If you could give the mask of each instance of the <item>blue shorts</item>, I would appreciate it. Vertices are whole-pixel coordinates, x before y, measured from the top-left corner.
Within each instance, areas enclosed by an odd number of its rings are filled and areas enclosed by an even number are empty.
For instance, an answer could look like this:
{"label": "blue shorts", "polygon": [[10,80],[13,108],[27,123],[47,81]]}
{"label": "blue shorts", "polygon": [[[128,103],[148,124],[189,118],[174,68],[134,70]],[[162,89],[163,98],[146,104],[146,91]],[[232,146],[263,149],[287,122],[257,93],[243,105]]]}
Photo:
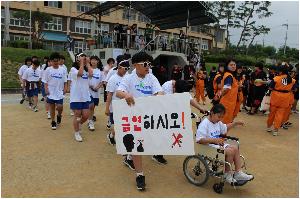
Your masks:
{"label": "blue shorts", "polygon": [[111,124],[113,125],[114,124],[113,113],[110,113],[109,117],[110,119]]}
{"label": "blue shorts", "polygon": [[38,96],[39,90],[40,89],[37,88],[33,89],[27,91],[27,96],[29,97]]}
{"label": "blue shorts", "polygon": [[55,100],[47,98],[47,103],[52,104],[61,104],[62,106],[63,103],[63,99],[57,100]]}
{"label": "blue shorts", "polygon": [[71,102],[70,105],[70,109],[75,110],[89,109],[89,107],[90,101],[86,101],[88,102]]}
{"label": "blue shorts", "polygon": [[41,89],[42,96],[45,97],[47,96],[45,91],[45,87],[44,82],[42,82]]}
{"label": "blue shorts", "polygon": [[94,98],[91,96],[90,95],[91,101],[88,103],[92,104],[92,103],[96,106],[100,105],[99,104],[99,98]]}

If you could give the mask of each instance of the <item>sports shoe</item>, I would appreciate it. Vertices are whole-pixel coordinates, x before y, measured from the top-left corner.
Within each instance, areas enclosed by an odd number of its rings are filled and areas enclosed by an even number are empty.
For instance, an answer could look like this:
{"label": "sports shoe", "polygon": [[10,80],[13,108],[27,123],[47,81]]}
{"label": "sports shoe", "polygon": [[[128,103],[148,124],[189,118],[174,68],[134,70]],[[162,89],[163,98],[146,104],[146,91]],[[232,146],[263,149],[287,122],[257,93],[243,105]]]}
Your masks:
{"label": "sports shoe", "polygon": [[298,114],[300,112],[297,110],[292,110],[292,113]]}
{"label": "sports shoe", "polygon": [[47,119],[51,119],[50,111],[48,111],[47,114]]}
{"label": "sports shoe", "polygon": [[51,126],[52,126],[52,130],[56,130],[57,126],[56,122],[54,121],[52,121]]}
{"label": "sports shoe", "polygon": [[23,103],[25,100],[26,99],[21,99],[20,102],[20,104],[24,104]]}
{"label": "sports shoe", "polygon": [[241,171],[237,172],[235,172],[234,175],[234,179],[237,181],[244,180],[249,181],[253,179],[254,177],[255,176],[251,175],[245,173]]}
{"label": "sports shoe", "polygon": [[111,145],[115,145],[116,143],[114,138],[110,132],[107,136],[107,138],[109,142]]}
{"label": "sports shoe", "polygon": [[73,116],[74,116],[74,113],[71,109],[70,115]]}
{"label": "sports shoe", "polygon": [[44,98],[41,98],[41,101],[44,101]]}
{"label": "sports shoe", "polygon": [[95,129],[93,120],[89,120],[88,123],[88,128],[90,131],[94,131]]}
{"label": "sports shoe", "polygon": [[145,190],[145,185],[146,187],[145,180],[145,176],[141,175],[140,175],[136,177],[137,189],[141,191]]}
{"label": "sports shoe", "polygon": [[235,178],[234,179],[232,174],[228,172],[229,173],[224,173],[224,178],[226,182],[232,185],[235,185],[236,181],[237,182]]}
{"label": "sports shoe", "polygon": [[96,116],[93,116],[92,120],[95,122],[96,120]]}
{"label": "sports shoe", "polygon": [[35,106],[32,108],[34,112],[38,112],[38,108]]}
{"label": "sports shoe", "polygon": [[267,128],[266,131],[268,132],[272,132],[272,128]]}
{"label": "sports shoe", "polygon": [[292,125],[292,123],[291,122],[287,122],[283,124],[286,126],[289,127],[293,126]]}
{"label": "sports shoe", "polygon": [[152,158],[153,160],[161,164],[167,164],[167,160],[162,156],[164,155],[153,155]]}
{"label": "sports shoe", "polygon": [[75,135],[75,140],[79,142],[83,142],[81,141],[83,140],[80,134],[80,132],[75,132],[74,137]]}
{"label": "sports shoe", "polygon": [[284,130],[288,130],[288,126],[284,124],[280,126],[282,127],[280,128],[286,129]]}
{"label": "sports shoe", "polygon": [[278,136],[278,130],[273,130],[273,136]]}
{"label": "sports shoe", "polygon": [[61,123],[62,116],[57,115],[57,124],[60,125]]}
{"label": "sports shoe", "polygon": [[107,126],[108,131],[110,128],[111,130],[111,123],[108,119]]}
{"label": "sports shoe", "polygon": [[128,156],[126,156],[123,161],[123,163],[127,166],[132,170],[135,170],[135,166],[134,165],[133,160],[130,160],[126,157]]}

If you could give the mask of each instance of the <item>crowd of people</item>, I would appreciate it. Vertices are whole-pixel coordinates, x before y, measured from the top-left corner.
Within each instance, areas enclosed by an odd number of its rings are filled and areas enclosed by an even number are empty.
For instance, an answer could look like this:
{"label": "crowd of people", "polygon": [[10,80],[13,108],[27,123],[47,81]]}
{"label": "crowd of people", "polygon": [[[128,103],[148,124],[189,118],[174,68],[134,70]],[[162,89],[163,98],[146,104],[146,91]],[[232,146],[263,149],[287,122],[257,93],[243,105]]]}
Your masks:
{"label": "crowd of people", "polygon": [[[284,62],[270,68],[265,74],[263,63],[257,63],[253,72],[246,67],[239,64],[233,59],[229,59],[225,64],[220,63],[218,69],[213,66],[208,76],[204,63],[197,71],[193,66],[188,66],[183,69],[176,64],[170,79],[165,76],[158,76],[166,73],[166,69],[162,67],[157,68],[158,72],[152,73],[153,58],[145,52],[140,52],[132,56],[127,53],[118,56],[116,60],[109,58],[105,67],[97,56],[87,56],[83,53],[76,54],[74,62],[69,71],[64,64],[65,58],[55,51],[48,57],[44,57],[44,62],[41,66],[37,57],[26,58],[24,65],[20,67],[18,73],[21,86],[23,91],[20,103],[23,104],[27,94],[30,107],[34,112],[38,112],[38,95],[41,91],[45,107],[47,118],[51,120],[50,127],[54,130],[58,128],[62,122],[62,116],[65,94],[70,92],[70,109],[73,116],[73,130],[75,141],[83,142],[82,131],[82,125],[87,121],[89,131],[95,131],[95,107],[99,105],[100,89],[104,88],[105,114],[107,118],[107,128],[111,129],[107,137],[109,144],[116,145],[113,113],[117,111],[112,108],[112,100],[125,99],[129,106],[134,106],[136,98],[157,95],[190,92],[194,89],[195,96],[190,98],[190,104],[203,113],[207,112],[206,108],[200,105],[200,100],[204,106],[208,100],[206,96],[211,100],[213,107],[207,120],[202,121],[197,131],[197,143],[203,144],[224,145],[227,152],[226,160],[235,164],[237,172],[233,175],[225,174],[226,181],[231,183],[236,180],[252,180],[254,176],[243,173],[240,169],[240,163],[236,158],[239,153],[237,149],[229,145],[225,146],[218,136],[225,133],[234,126],[244,124],[235,120],[241,107],[249,112],[249,116],[257,113],[265,95],[270,97],[270,107],[268,111],[267,130],[276,136],[280,127],[287,129],[291,124],[289,117],[291,111],[297,113],[296,107],[299,96],[298,85],[298,66],[293,67]],[[144,190],[146,185],[143,170],[142,157],[138,155],[124,155],[123,163],[136,172],[137,189]],[[152,159],[161,164],[168,164],[163,154],[152,155]],[[183,79],[181,73],[185,73]]]}

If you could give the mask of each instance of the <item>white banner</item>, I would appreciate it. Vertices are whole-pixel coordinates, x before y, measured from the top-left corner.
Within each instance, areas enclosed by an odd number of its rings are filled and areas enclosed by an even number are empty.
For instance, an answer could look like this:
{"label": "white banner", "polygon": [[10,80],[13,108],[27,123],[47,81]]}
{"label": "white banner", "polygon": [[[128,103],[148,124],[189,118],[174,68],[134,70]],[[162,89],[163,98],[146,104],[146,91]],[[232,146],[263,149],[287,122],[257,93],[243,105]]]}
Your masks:
{"label": "white banner", "polygon": [[190,93],[186,93],[176,94],[135,98],[135,105],[131,106],[128,106],[125,100],[115,100],[112,102],[114,113],[113,114],[115,125],[114,125],[116,136],[115,134],[117,153],[120,154],[157,155],[194,155],[194,145],[191,119],[190,98]]}

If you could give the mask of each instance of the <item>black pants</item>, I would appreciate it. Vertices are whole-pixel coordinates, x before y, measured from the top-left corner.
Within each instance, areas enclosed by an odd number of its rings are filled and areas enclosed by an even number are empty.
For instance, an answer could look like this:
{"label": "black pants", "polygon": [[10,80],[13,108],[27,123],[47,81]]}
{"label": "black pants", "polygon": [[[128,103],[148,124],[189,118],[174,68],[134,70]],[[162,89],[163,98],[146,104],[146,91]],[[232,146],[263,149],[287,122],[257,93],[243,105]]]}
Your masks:
{"label": "black pants", "polygon": [[107,98],[106,85],[107,84],[103,84],[104,90],[104,102],[106,102]]}

